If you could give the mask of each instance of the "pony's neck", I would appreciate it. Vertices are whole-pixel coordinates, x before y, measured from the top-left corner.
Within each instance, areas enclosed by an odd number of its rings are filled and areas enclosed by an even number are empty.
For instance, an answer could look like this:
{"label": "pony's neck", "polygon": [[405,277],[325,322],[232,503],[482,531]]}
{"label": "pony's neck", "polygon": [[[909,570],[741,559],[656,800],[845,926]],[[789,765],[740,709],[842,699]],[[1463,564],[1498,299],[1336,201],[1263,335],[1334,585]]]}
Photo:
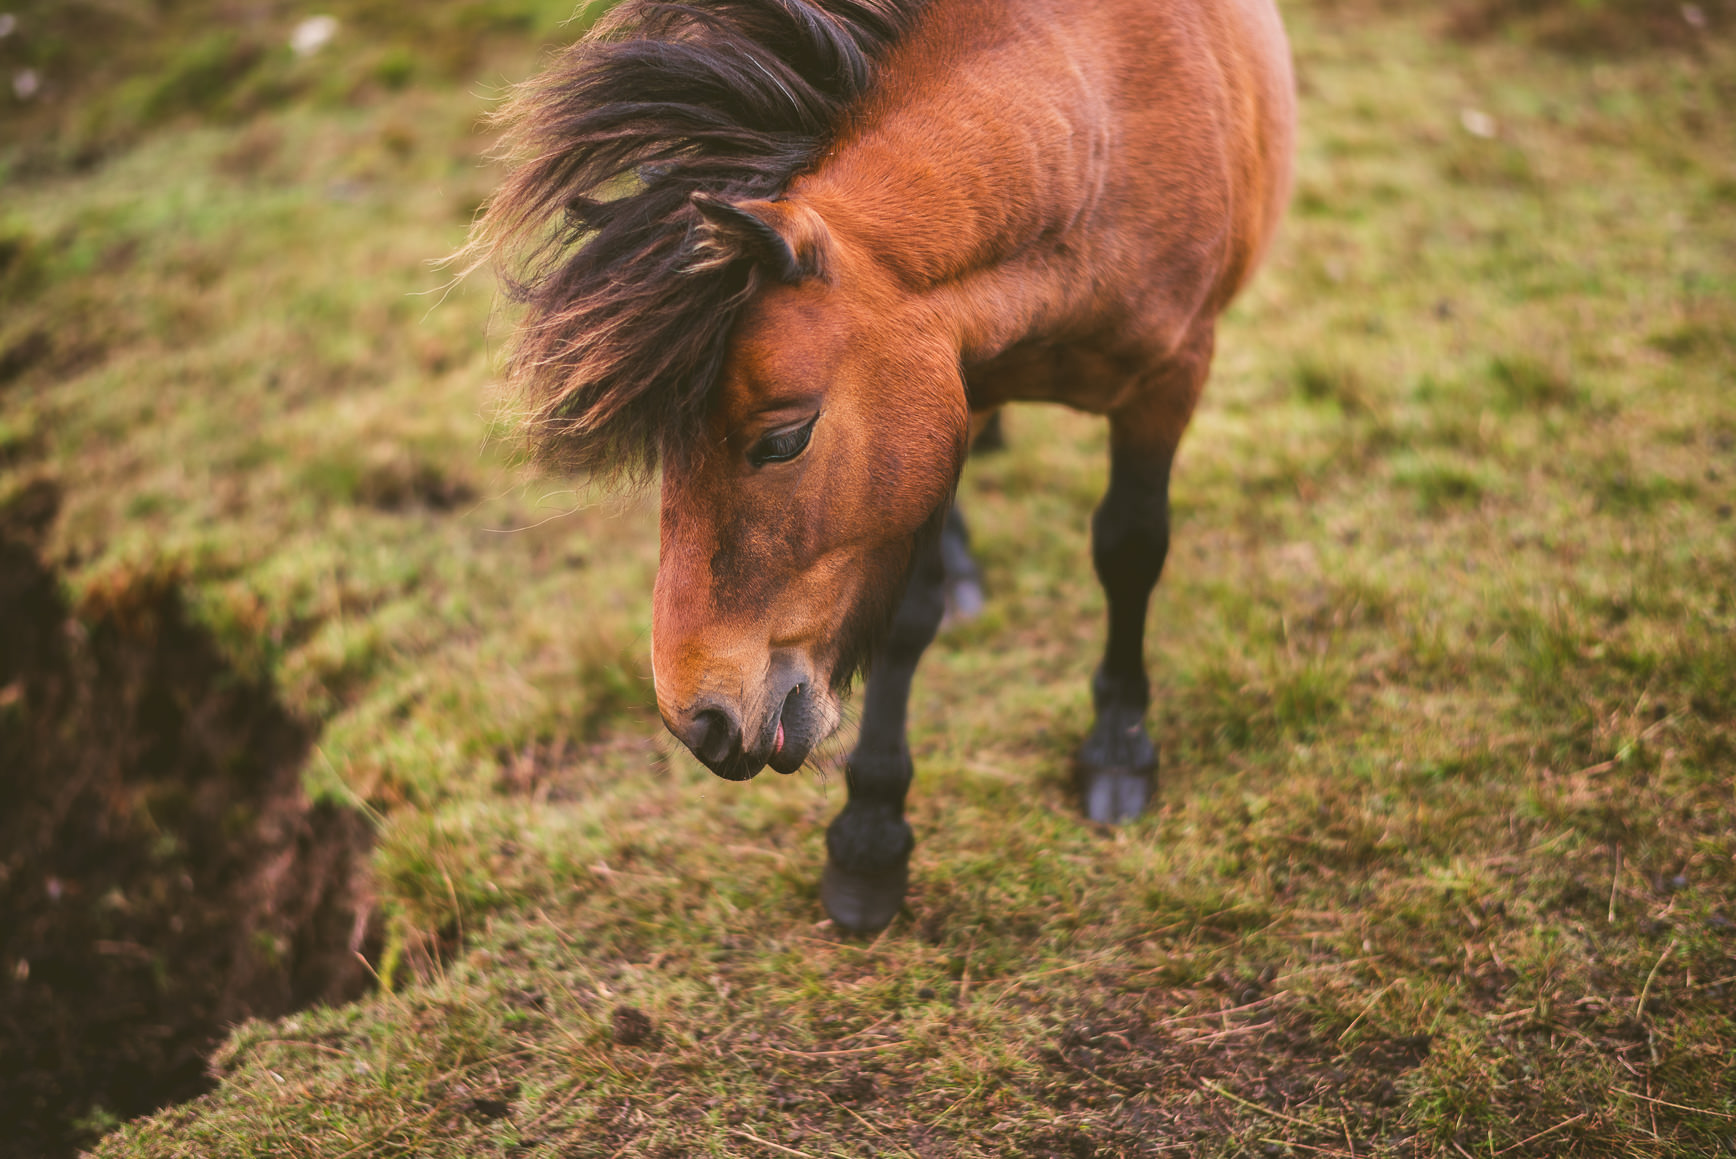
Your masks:
{"label": "pony's neck", "polygon": [[[995,26],[974,0],[937,0],[917,34],[888,63],[879,88],[851,131],[836,144],[819,168],[795,183],[789,193],[812,204],[846,243],[877,265],[917,312],[951,335],[966,362],[992,357],[1024,337],[1064,323],[1087,289],[1078,255],[1066,243],[1094,213],[1109,157],[1108,117],[1090,47],[1060,28],[1015,18],[989,43],[980,30]],[[1007,93],[1019,93],[1019,115],[1008,116]]]}

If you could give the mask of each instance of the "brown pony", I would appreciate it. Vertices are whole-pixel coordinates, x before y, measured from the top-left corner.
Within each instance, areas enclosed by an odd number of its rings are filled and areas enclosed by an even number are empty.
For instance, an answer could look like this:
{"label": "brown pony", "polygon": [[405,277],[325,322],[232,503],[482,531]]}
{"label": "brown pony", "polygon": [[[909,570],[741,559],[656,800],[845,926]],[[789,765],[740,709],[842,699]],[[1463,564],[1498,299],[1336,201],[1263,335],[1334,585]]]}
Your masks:
{"label": "brown pony", "polygon": [[1094,564],[1108,598],[1108,645],[1093,682],[1096,717],[1075,768],[1085,814],[1100,823],[1130,819],[1145,807],[1156,775],[1142,643],[1149,597],[1167,555],[1169,466],[1207,378],[1217,317],[1253,270],[1280,219],[1290,180],[1294,96],[1286,42],[1271,0],[629,0],[517,95],[506,115],[518,166],[479,223],[472,252],[503,257],[510,293],[529,305],[511,363],[543,451],[583,470],[661,475],[661,559],[654,592],[653,663],[658,704],[667,727],[720,777],[795,771],[840,722],[838,699],[861,667],[869,670],[859,741],[847,761],[848,804],[829,829],[822,897],[833,919],[852,932],[881,929],[900,908],[913,838],[902,809],[913,770],[904,732],[909,681],[949,602],[975,598],[954,491],[976,426],[1010,400],[1048,400],[1109,417],[1111,482],[1092,523]]}

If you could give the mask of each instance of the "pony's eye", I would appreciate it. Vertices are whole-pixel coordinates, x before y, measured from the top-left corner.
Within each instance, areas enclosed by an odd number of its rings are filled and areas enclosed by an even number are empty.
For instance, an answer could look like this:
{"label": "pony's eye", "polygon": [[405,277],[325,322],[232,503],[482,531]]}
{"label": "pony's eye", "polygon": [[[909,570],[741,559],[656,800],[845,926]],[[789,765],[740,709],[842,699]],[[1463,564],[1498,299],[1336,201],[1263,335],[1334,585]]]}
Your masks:
{"label": "pony's eye", "polygon": [[800,455],[807,446],[818,415],[816,414],[801,425],[767,434],[754,444],[746,454],[750,464],[757,468],[772,463],[788,461]]}

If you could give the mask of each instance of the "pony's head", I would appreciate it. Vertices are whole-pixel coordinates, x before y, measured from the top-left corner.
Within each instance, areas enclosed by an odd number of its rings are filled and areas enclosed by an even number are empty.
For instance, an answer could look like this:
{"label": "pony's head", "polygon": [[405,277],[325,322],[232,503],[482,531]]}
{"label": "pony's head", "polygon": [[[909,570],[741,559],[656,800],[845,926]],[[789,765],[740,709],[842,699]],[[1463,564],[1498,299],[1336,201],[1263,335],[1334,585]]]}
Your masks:
{"label": "pony's head", "polygon": [[474,263],[504,257],[506,290],[529,307],[508,371],[529,401],[532,435],[545,456],[586,470],[644,475],[662,465],[662,555],[655,593],[653,646],[658,702],[669,728],[719,775],[743,780],[767,764],[792,772],[838,721],[836,694],[862,663],[900,594],[917,539],[944,508],[962,460],[967,416],[956,351],[937,339],[866,249],[789,188],[797,175],[812,168],[867,91],[880,60],[915,21],[923,0],[625,0],[505,108],[508,148],[520,161],[477,224],[468,253]]}
{"label": "pony's head", "polygon": [[955,346],[935,334],[869,255],[830,229],[821,214],[801,199],[725,202],[697,196],[694,203],[702,218],[692,250],[699,265],[749,265],[756,272],[696,437],[665,443],[662,459],[661,554],[654,598],[653,653],[657,699],[665,724],[708,768],[728,779],[748,779],[765,766],[792,773],[838,724],[837,696],[864,662],[897,604],[919,539],[936,531],[957,479],[967,442],[968,414]]}

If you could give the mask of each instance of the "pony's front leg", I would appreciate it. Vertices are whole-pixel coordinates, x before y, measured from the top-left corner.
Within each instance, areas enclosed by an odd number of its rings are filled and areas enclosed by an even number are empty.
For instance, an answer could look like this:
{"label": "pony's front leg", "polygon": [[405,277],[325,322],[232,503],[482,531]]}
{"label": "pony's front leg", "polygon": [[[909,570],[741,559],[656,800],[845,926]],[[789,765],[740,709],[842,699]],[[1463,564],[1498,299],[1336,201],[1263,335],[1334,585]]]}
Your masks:
{"label": "pony's front leg", "polygon": [[1092,522],[1093,561],[1108,603],[1108,633],[1104,657],[1091,683],[1096,718],[1077,760],[1076,779],[1084,812],[1091,821],[1110,824],[1130,820],[1143,811],[1154,789],[1158,758],[1144,721],[1151,695],[1144,659],[1144,638],[1150,596],[1164,566],[1169,540],[1169,477],[1175,449],[1192,410],[1209,358],[1209,343],[1202,358],[1187,366],[1130,412],[1111,415],[1110,484]]}
{"label": "pony's front leg", "polygon": [[908,880],[908,859],[915,840],[904,816],[904,800],[914,771],[906,737],[907,706],[912,679],[921,655],[932,640],[946,611],[946,576],[941,539],[951,534],[951,521],[941,536],[922,545],[889,634],[875,653],[867,683],[858,742],[846,765],[848,803],[827,832],[828,859],[821,881],[821,898],[830,917],[850,933],[872,933],[885,927],[901,908]]}

